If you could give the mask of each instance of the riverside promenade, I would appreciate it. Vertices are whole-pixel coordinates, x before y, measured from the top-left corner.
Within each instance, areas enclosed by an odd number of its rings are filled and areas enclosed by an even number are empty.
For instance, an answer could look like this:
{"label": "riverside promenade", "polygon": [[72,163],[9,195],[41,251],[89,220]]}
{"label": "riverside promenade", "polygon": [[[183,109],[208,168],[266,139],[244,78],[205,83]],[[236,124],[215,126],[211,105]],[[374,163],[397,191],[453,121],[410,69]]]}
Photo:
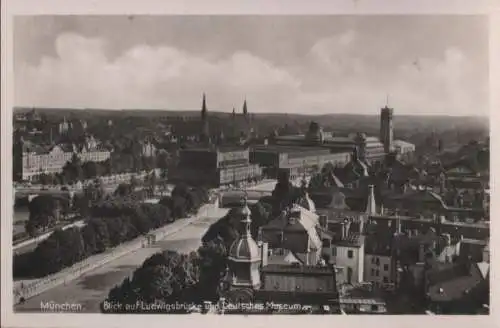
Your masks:
{"label": "riverside promenade", "polygon": [[228,210],[219,208],[210,204],[202,207],[196,217],[178,220],[160,229],[164,229],[164,238],[147,247],[139,248],[104,264],[74,279],[28,299],[23,303],[14,306],[14,312],[42,312],[42,305],[52,302],[56,304],[78,304],[79,312],[90,313],[100,312],[99,305],[101,301],[105,299],[110,289],[122,282],[125,277],[131,276],[135,269],[141,265],[145,259],[158,252],[165,250],[173,250],[183,253],[194,251],[201,245],[201,238],[210,225],[226,214]]}

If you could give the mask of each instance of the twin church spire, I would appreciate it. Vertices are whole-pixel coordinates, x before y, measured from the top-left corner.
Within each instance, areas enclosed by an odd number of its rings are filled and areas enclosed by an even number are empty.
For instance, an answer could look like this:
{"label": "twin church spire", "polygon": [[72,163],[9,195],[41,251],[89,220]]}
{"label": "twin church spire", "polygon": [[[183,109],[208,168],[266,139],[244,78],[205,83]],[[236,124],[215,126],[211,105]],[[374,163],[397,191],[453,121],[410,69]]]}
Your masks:
{"label": "twin church spire", "polygon": [[[203,93],[202,101],[201,116],[201,131],[200,140],[203,142],[210,142],[209,124],[208,119],[208,111],[207,106],[206,95],[207,94]],[[243,106],[242,113],[246,121],[249,117],[248,111],[248,107],[246,97],[243,104]],[[231,113],[232,119],[236,119],[237,114],[235,109],[233,106],[232,115]]]}

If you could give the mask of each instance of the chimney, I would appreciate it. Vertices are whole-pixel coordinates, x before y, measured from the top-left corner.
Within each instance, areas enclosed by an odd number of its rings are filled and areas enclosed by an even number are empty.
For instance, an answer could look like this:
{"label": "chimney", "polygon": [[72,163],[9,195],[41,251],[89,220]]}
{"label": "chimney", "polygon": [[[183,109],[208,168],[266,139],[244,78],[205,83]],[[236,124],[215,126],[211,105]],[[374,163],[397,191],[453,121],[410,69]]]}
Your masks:
{"label": "chimney", "polygon": [[442,236],[445,238],[446,242],[446,246],[451,246],[451,235],[447,233],[443,234]]}
{"label": "chimney", "polygon": [[345,240],[347,238],[348,232],[348,224],[347,220],[344,220],[344,222],[342,222],[341,227],[342,230],[341,231],[342,235],[341,233],[342,240]]}
{"label": "chimney", "polygon": [[377,214],[376,211],[376,204],[374,194],[374,188],[373,184],[368,186],[369,190],[367,204],[366,213],[369,215],[373,215]]}
{"label": "chimney", "polygon": [[418,261],[423,263],[425,260],[425,245],[422,243],[420,243],[419,246],[419,254]]}
{"label": "chimney", "polygon": [[328,220],[326,215],[320,215],[319,218],[319,223],[322,228],[326,230],[328,230]]}
{"label": "chimney", "polygon": [[263,267],[267,266],[268,262],[268,243],[266,242],[260,242],[259,245],[261,253],[261,267]]}
{"label": "chimney", "polygon": [[396,220],[396,233],[401,234],[402,232],[401,222],[401,218],[399,217],[397,217]]}

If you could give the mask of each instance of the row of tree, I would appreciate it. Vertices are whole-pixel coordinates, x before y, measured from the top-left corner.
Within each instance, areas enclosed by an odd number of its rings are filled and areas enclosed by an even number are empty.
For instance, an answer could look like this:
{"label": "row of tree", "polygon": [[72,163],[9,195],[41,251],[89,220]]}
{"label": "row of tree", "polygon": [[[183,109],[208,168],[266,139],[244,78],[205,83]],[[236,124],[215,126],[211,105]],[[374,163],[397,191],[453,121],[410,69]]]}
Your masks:
{"label": "row of tree", "polygon": [[206,190],[200,189],[181,188],[175,188],[172,197],[167,197],[161,200],[159,204],[140,203],[129,199],[118,198],[113,201],[105,200],[92,206],[90,210],[91,217],[83,228],[71,228],[63,230],[59,229],[55,231],[45,240],[38,244],[34,251],[14,256],[14,277],[31,276],[45,276],[56,272],[94,254],[101,253],[108,249],[147,233],[152,230],[174,221],[198,210],[201,205],[208,200],[208,194]]}
{"label": "row of tree", "polygon": [[[227,265],[227,252],[233,243],[239,236],[241,227],[240,207],[235,207],[210,227],[202,238],[203,245],[195,252],[185,254],[169,251],[155,254],[146,260],[141,267],[136,270],[131,278],[126,278],[122,283],[111,290],[102,305],[101,310],[106,313],[185,313],[189,311],[186,307],[172,308],[158,307],[158,304],[195,304],[200,305],[204,301],[217,301],[220,296],[220,291],[223,287],[222,280],[226,273]],[[259,228],[268,223],[271,217],[272,204],[265,201],[250,205],[252,223],[251,227],[253,237],[257,238]],[[184,193],[183,188],[179,188],[172,193],[172,200],[178,197]],[[106,303],[121,304],[120,308],[111,308],[104,306]]]}
{"label": "row of tree", "polygon": [[[185,304],[200,304],[204,301],[217,301],[219,294],[220,282],[225,273],[227,252],[225,247],[220,243],[213,242],[202,246],[197,251],[186,254],[182,254],[172,251],[166,251],[152,255],[151,257],[144,261],[143,265],[134,272],[132,278],[127,277],[121,284],[111,289],[106,300],[102,303],[101,310],[105,313],[186,313],[190,311]],[[105,306],[105,303],[120,304],[120,308],[110,308]],[[160,304],[181,305],[178,307],[156,307]]]}

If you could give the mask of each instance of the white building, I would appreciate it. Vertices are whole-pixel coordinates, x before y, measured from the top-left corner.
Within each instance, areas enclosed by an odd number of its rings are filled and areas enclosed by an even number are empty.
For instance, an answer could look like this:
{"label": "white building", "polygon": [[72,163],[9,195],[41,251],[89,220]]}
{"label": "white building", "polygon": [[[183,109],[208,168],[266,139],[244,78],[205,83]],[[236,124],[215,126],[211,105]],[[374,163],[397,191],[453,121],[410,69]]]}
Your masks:
{"label": "white building", "polygon": [[[340,240],[332,242],[332,258],[336,267],[341,268],[345,273],[345,283],[354,285],[363,282],[364,274],[364,266],[365,262],[364,249],[365,248],[364,241],[364,236],[357,233],[350,233],[346,231]],[[348,230],[347,226],[344,230]]]}
{"label": "white building", "polygon": [[101,162],[106,160],[111,157],[111,152],[103,147],[92,137],[88,137],[84,145],[80,149],[75,145],[65,145],[43,146],[35,145],[27,142],[23,142],[22,146],[22,152],[17,155],[21,157],[19,165],[22,165],[22,172],[20,178],[23,180],[33,180],[33,177],[43,174],[49,174],[60,173],[67,162],[71,160],[75,154],[80,158],[82,162],[92,161],[97,162]]}

